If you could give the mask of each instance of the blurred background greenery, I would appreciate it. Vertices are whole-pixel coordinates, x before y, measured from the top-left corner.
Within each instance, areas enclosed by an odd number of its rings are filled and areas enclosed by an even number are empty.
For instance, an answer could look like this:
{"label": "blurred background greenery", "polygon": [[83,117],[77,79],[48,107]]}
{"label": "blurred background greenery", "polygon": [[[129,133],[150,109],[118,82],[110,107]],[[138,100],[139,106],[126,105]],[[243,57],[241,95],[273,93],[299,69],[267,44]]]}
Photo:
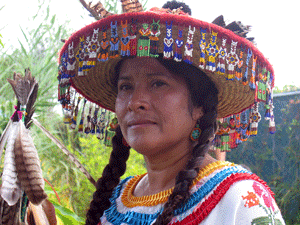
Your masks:
{"label": "blurred background greenery", "polygon": [[[57,95],[57,55],[63,44],[60,40],[68,38],[73,31],[68,28],[68,22],[58,23],[54,13],[56,9],[51,9],[42,0],[37,13],[31,17],[40,24],[34,29],[21,28],[23,36],[18,45],[4,52],[3,47],[6,43],[2,43],[0,29],[0,136],[13,113],[16,100],[12,90],[6,79],[12,77],[14,72],[24,73],[25,68],[29,68],[39,83],[39,92],[37,97],[35,118],[54,136],[64,144],[70,152],[76,156],[94,178],[98,179],[107,163],[111,149],[105,146],[93,135],[78,134],[76,130],[67,129],[69,125],[64,124],[62,116],[58,108]],[[293,85],[287,85],[283,89],[275,88],[275,96],[274,100],[275,108],[274,112],[277,124],[277,131],[275,135],[269,135],[266,122],[261,122],[257,137],[252,138],[227,154],[227,160],[249,166],[251,170],[265,180],[274,192],[276,200],[282,212],[287,224],[300,224],[300,146],[300,124],[299,120],[300,106],[300,88]],[[57,146],[36,126],[32,125],[30,129],[41,161],[44,176],[54,188],[58,194],[59,200],[53,191],[47,183],[46,189],[50,199],[56,207],[56,212],[62,224],[83,224],[85,215],[95,189],[89,181]],[[143,157],[132,150],[127,171],[124,177],[145,172]],[[116,0],[102,1],[108,10],[117,13]],[[259,108],[262,115],[263,115],[263,108]],[[0,166],[2,171],[3,156]],[[146,1],[141,2],[147,7]]]}

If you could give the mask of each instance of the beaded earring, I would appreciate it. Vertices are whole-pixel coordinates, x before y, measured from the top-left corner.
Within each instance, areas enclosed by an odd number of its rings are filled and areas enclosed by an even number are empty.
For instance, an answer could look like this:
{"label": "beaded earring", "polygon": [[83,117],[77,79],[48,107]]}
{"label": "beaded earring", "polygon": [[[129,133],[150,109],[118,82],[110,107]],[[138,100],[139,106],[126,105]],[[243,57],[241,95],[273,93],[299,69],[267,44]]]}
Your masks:
{"label": "beaded earring", "polygon": [[193,141],[198,141],[199,138],[201,134],[201,129],[199,128],[199,124],[198,121],[195,127],[192,131],[190,135],[190,139]]}

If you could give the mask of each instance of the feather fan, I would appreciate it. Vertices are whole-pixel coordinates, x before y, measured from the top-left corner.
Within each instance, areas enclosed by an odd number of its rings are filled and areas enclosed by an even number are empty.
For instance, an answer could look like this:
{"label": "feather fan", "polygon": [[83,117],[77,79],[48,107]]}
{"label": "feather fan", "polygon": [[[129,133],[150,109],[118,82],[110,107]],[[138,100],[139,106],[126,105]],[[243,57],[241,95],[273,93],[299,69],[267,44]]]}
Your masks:
{"label": "feather fan", "polygon": [[37,151],[35,147],[32,139],[29,133],[29,130],[26,129],[24,123],[21,121],[19,121],[18,129],[16,138],[14,146],[14,151],[16,158],[16,169],[21,186],[22,190],[24,190],[30,202],[34,204],[40,204],[43,200],[47,198],[47,196],[44,190],[44,180],[42,175],[42,171],[40,166],[40,162]]}
{"label": "feather fan", "polygon": [[1,197],[11,206],[16,204],[20,198],[22,193],[19,180],[18,180],[15,160],[14,145],[16,139],[18,126],[19,122],[13,122],[12,125],[8,139],[4,160],[4,165],[2,179],[2,185],[0,193],[1,193]]}

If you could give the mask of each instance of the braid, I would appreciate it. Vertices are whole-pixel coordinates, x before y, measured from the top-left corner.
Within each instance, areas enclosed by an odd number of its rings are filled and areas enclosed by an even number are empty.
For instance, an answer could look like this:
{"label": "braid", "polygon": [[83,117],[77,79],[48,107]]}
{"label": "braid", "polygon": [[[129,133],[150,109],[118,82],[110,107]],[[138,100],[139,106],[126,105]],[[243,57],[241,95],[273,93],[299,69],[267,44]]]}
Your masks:
{"label": "braid", "polygon": [[[192,184],[193,180],[198,176],[199,168],[203,161],[205,155],[209,149],[211,144],[210,139],[214,134],[217,127],[216,119],[217,119],[216,107],[212,107],[213,109],[206,112],[200,119],[199,126],[202,131],[201,135],[197,144],[193,149],[191,157],[187,163],[186,168],[178,173],[176,177],[176,181],[174,189],[168,200],[165,205],[163,212],[159,216],[154,224],[157,225],[164,225],[168,224],[171,220],[173,216],[174,210],[179,207],[179,205],[186,201],[190,197],[189,189]],[[215,104],[211,102],[205,101],[209,104]]]}
{"label": "braid", "polygon": [[[180,69],[181,73],[185,78],[190,90],[193,95],[191,96],[194,106],[201,106],[203,110],[204,114],[199,121],[199,127],[202,131],[197,144],[193,149],[191,156],[187,163],[185,168],[176,175],[175,186],[173,191],[165,205],[162,213],[158,217],[154,224],[157,225],[165,225],[169,223],[173,217],[174,211],[190,197],[189,189],[198,174],[200,166],[203,162],[204,158],[212,143],[210,141],[217,129],[217,116],[218,92],[215,86],[209,78],[200,70],[201,75],[190,78],[188,73],[195,74],[196,71],[190,66],[182,66],[178,68],[173,63],[170,69],[170,63],[162,60],[160,61],[172,71]],[[196,73],[199,73],[198,68]]]}
{"label": "braid", "polygon": [[93,199],[91,203],[90,202],[90,207],[87,213],[86,225],[97,225],[101,216],[102,216],[105,210],[109,208],[111,204],[109,200],[115,187],[119,184],[121,176],[125,173],[126,169],[126,162],[129,156],[129,151],[130,147],[124,146],[122,141],[123,137],[120,127],[117,127],[116,131],[116,135],[112,138],[113,149],[111,153],[109,162],[104,169],[101,178],[97,181],[96,186],[96,190],[93,195]]}

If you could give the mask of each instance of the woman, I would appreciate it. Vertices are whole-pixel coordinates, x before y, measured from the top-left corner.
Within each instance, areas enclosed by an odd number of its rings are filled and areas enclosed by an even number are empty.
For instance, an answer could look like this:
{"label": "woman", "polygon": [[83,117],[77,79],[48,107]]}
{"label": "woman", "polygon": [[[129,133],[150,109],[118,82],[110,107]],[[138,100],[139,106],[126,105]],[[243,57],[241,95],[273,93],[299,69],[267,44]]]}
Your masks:
{"label": "woman", "polygon": [[[267,185],[255,175],[240,166],[227,162],[217,161],[207,153],[213,143],[221,148],[226,149],[245,139],[250,132],[255,133],[258,120],[257,103],[263,99],[267,104],[270,115],[272,112],[272,98],[271,91],[267,95],[259,92],[264,83],[270,91],[273,84],[273,73],[271,65],[250,42],[228,30],[216,25],[193,19],[180,9],[181,5],[173,2],[174,7],[166,5],[165,9],[154,9],[150,12],[134,12],[110,16],[86,27],[74,34],[66,43],[61,52],[60,83],[60,100],[67,109],[70,85],[89,100],[116,113],[119,125],[112,141],[113,147],[110,160],[97,184],[87,216],[86,224],[285,224],[271,192]],[[147,174],[126,178],[120,182],[120,177],[125,173],[130,147],[144,156],[147,170]],[[111,36],[112,49],[108,58],[99,60],[90,67],[81,65],[92,65],[89,61],[86,42],[93,42],[92,50],[107,43],[107,36]],[[86,54],[87,58],[77,57],[78,63],[74,63],[75,55]],[[251,111],[247,121],[245,110],[250,107]],[[228,119],[231,121],[229,130],[224,121]],[[273,125],[273,117],[269,116],[271,129]],[[217,126],[217,119],[224,122]],[[118,44],[122,50],[119,56]],[[129,3],[122,6],[124,10]]]}

